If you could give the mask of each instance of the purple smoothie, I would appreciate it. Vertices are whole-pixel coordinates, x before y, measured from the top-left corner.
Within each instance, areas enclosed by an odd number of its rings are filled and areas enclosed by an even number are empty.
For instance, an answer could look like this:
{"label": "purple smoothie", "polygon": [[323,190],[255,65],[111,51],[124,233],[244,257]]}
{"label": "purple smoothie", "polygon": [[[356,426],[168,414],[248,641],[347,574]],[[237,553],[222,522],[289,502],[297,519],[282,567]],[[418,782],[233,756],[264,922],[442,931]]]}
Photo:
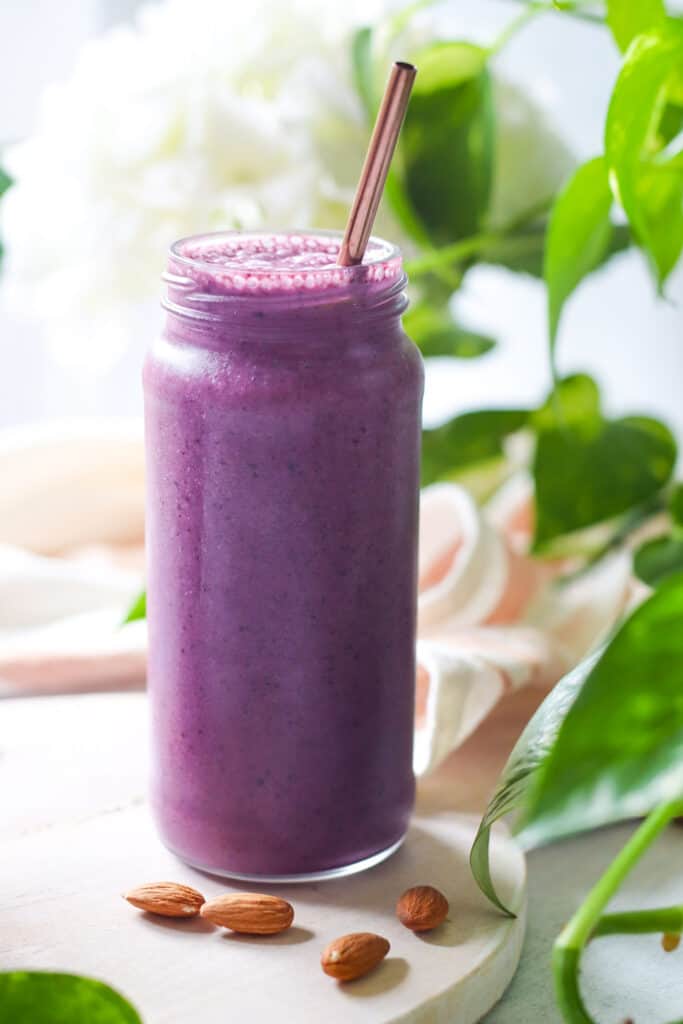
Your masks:
{"label": "purple smoothie", "polygon": [[163,840],[191,864],[226,874],[259,877],[302,876],[340,870],[392,849],[406,831],[414,799],[412,757],[415,669],[416,559],[422,366],[418,351],[401,329],[405,281],[396,249],[373,238],[361,268],[335,267],[339,238],[333,235],[248,235],[226,233],[183,240],[172,248],[166,280],[166,332],[150,349],[144,371],[148,488],[147,505],[149,680],[153,735],[152,803]]}

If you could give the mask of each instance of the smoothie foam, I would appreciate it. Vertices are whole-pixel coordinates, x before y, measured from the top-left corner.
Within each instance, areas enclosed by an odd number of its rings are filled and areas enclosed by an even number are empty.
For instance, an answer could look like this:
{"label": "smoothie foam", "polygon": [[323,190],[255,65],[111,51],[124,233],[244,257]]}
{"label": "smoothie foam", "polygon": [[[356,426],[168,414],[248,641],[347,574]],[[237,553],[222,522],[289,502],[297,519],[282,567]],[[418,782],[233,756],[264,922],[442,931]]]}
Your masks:
{"label": "smoothie foam", "polygon": [[400,256],[394,248],[378,239],[370,239],[362,264],[354,267],[339,267],[336,262],[340,246],[337,237],[321,234],[314,235],[260,234],[216,237],[212,236],[183,240],[174,247],[178,256],[195,264],[188,268],[195,279],[200,278],[204,284],[229,292],[240,293],[281,291],[290,293],[343,287],[351,283],[376,282],[399,277],[402,273]]}

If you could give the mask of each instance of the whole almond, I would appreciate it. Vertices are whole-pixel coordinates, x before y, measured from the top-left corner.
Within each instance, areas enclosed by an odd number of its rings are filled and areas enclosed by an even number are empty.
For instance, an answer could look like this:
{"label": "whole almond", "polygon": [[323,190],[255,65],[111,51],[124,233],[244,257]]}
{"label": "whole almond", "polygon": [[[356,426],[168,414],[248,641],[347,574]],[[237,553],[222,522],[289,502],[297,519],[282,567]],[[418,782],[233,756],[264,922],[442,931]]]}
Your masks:
{"label": "whole almond", "polygon": [[293,906],[283,899],[270,895],[255,893],[234,893],[219,896],[204,903],[200,915],[212,923],[241,933],[264,935],[282,932],[291,926],[294,916]]}
{"label": "whole almond", "polygon": [[365,932],[347,934],[336,939],[327,946],[321,955],[321,965],[324,972],[339,981],[351,981],[366,974],[377,966],[386,956],[390,949],[390,943],[380,935]]}
{"label": "whole almond", "polygon": [[431,930],[440,925],[446,919],[449,909],[449,904],[445,896],[434,887],[421,885],[413,887],[405,891],[397,903],[396,912],[401,923],[412,931],[419,932]]}
{"label": "whole almond", "polygon": [[188,886],[173,882],[164,881],[140,886],[123,894],[123,898],[137,908],[147,912],[167,917],[182,918],[191,918],[198,914],[204,901],[204,896],[198,891]]}

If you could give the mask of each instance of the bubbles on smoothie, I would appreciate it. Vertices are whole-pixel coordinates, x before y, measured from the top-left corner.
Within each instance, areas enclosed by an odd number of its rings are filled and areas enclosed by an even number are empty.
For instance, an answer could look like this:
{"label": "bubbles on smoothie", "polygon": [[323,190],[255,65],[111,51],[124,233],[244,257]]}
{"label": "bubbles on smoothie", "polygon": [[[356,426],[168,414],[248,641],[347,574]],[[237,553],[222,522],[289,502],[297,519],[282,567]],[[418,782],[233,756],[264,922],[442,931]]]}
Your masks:
{"label": "bubbles on smoothie", "polygon": [[353,267],[339,267],[336,262],[340,244],[339,239],[322,234],[242,233],[226,233],[185,239],[174,247],[174,252],[182,258],[196,261],[197,267],[188,270],[196,280],[209,276],[213,285],[225,291],[241,293],[313,291],[343,286],[351,282],[378,282],[401,274],[401,258],[393,247],[379,239],[370,239],[362,265]]}

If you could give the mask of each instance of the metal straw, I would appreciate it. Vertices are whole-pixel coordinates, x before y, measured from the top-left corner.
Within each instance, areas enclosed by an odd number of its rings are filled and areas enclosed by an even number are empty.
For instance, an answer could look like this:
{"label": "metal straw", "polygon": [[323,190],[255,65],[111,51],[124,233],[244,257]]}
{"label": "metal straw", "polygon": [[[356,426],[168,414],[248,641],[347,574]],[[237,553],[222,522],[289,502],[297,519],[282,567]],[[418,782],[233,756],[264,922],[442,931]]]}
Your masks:
{"label": "metal straw", "polygon": [[379,110],[337,260],[338,265],[351,266],[361,263],[371,232],[407,107],[417,69],[407,62],[396,62],[392,68]]}

